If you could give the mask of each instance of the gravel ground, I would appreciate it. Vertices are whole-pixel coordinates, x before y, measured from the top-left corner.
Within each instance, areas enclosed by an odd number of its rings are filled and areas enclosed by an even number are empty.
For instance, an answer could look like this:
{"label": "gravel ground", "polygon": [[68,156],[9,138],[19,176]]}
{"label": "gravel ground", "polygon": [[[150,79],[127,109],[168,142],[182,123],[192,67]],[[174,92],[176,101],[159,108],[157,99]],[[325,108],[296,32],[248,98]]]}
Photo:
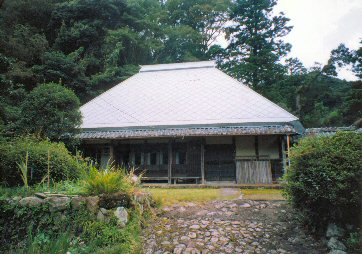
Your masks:
{"label": "gravel ground", "polygon": [[[205,203],[189,203],[163,208],[157,211],[157,215],[143,232],[144,254],[159,253],[193,254],[216,253],[306,253],[310,254],[319,253],[328,253],[322,244],[304,233],[293,218],[293,212],[285,201],[257,201],[245,200],[241,196],[237,199],[228,201],[213,201]],[[221,190],[227,195],[230,190]]]}

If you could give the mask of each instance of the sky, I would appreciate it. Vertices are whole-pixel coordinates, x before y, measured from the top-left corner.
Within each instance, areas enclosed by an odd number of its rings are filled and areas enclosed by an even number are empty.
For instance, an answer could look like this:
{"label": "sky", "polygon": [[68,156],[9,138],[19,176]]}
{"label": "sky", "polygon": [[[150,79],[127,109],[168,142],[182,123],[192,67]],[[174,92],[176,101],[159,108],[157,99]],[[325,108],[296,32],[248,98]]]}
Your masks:
{"label": "sky", "polygon": [[[293,47],[291,51],[290,56],[299,58],[306,67],[311,67],[317,62],[324,64],[328,61],[331,50],[337,48],[340,43],[344,43],[349,47],[353,49],[360,47],[359,42],[362,38],[362,0],[279,0],[277,5],[274,10],[277,12],[283,11],[286,17],[290,18],[289,24],[294,26],[291,32],[285,37],[285,41],[291,43]],[[340,70],[339,77],[349,80],[355,79],[354,75],[349,70]]]}

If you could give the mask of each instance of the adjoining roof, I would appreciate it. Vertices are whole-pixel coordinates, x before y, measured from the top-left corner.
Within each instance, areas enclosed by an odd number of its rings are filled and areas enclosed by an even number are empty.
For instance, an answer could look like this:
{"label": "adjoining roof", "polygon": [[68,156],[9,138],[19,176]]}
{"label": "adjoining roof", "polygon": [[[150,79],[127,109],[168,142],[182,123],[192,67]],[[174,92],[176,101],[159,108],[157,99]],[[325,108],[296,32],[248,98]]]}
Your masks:
{"label": "adjoining roof", "polygon": [[142,66],[140,72],[97,97],[81,107],[83,121],[81,128],[85,131],[92,129],[125,128],[145,128],[153,127],[158,129],[165,126],[171,127],[223,125],[242,125],[256,123],[266,123],[266,125],[275,125],[287,123],[297,120],[297,118],[280,107],[216,68],[214,62],[210,61],[199,62],[152,65]]}
{"label": "adjoining roof", "polygon": [[304,135],[309,136],[328,136],[333,135],[340,131],[347,131],[362,132],[362,130],[361,128],[357,128],[353,126],[348,126],[350,127],[330,127],[312,128],[307,128],[305,131]]}

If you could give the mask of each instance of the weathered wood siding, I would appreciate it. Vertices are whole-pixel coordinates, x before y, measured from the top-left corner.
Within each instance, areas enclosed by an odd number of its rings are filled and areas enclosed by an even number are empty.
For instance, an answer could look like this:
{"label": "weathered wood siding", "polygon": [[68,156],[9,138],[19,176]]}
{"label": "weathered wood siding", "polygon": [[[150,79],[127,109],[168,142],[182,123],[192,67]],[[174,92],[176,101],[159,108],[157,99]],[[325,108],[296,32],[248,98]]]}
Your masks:
{"label": "weathered wood siding", "polygon": [[247,184],[251,184],[262,183],[268,184],[272,183],[272,177],[271,166],[270,161],[264,160],[266,161],[241,160],[237,160],[236,163],[236,179],[237,183],[243,184],[243,183]]}

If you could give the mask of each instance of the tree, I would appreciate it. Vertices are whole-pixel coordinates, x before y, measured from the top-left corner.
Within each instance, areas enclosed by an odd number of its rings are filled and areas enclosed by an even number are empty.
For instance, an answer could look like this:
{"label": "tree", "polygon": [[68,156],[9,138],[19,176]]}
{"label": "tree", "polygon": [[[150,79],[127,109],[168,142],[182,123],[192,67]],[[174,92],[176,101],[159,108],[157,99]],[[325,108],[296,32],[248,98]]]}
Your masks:
{"label": "tree", "polygon": [[[337,67],[341,67],[351,65],[352,69],[352,72],[360,79],[362,79],[362,46],[358,49],[357,50],[353,50],[349,49],[346,45],[342,43],[335,49],[331,51],[330,60],[329,58],[328,64],[324,67],[324,71],[328,74],[335,76],[337,75]],[[362,39],[360,42],[361,46],[362,44]]]}
{"label": "tree", "polygon": [[56,83],[46,83],[38,86],[29,93],[21,106],[21,117],[17,123],[17,129],[23,133],[33,133],[50,139],[55,141],[60,140],[66,135],[74,135],[81,122],[81,114],[79,110],[80,104],[79,100],[72,91]]}
{"label": "tree", "polygon": [[78,58],[78,54],[80,54],[83,48],[80,48],[78,52],[73,52],[73,54],[66,55],[59,51],[53,51],[45,53],[43,57],[43,64],[38,66],[34,66],[33,69],[37,76],[37,77],[40,82],[54,82],[64,84],[66,87],[71,89],[84,101],[88,99],[88,93],[91,88],[88,86],[89,82],[88,78],[85,75],[85,71],[84,67],[77,62]]}
{"label": "tree", "polygon": [[228,9],[231,3],[231,0],[166,0],[167,19],[167,23],[174,27],[181,26],[187,26],[191,28],[201,35],[201,41],[200,41],[203,52],[206,53],[208,49],[223,30],[222,29],[228,20]]}
{"label": "tree", "polygon": [[290,44],[283,42],[282,38],[288,34],[293,27],[287,25],[289,19],[285,17],[283,13],[279,13],[279,15],[273,15],[273,7],[277,4],[277,0],[237,0],[231,11],[230,16],[231,24],[226,30],[226,34],[230,42],[226,50],[225,61],[222,66],[227,72],[255,89],[260,89],[270,85],[281,79],[285,72],[285,68],[280,62],[281,58],[286,56],[292,46]]}
{"label": "tree", "polygon": [[344,121],[348,124],[355,124],[358,128],[362,128],[362,82],[360,79],[359,81],[351,82],[351,90],[348,92],[343,105],[343,113]]}

